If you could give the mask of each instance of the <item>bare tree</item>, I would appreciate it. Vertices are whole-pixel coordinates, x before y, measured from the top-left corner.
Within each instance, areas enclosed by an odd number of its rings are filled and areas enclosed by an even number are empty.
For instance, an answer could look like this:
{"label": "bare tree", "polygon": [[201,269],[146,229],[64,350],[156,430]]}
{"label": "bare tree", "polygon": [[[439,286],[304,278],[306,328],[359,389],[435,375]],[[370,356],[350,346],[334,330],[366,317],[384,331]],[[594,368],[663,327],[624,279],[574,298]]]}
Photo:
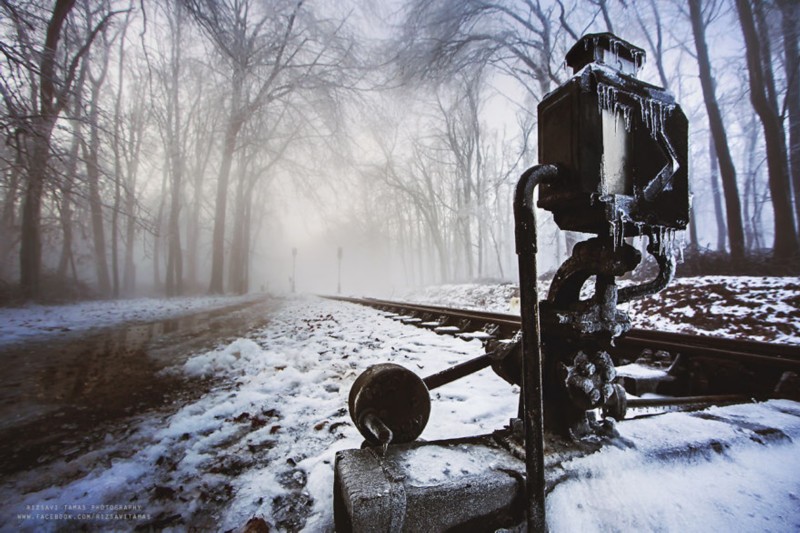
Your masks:
{"label": "bare tree", "polygon": [[722,200],[724,193],[720,189],[720,177],[717,150],[714,135],[710,134],[708,138],[709,146],[708,150],[710,167],[709,179],[711,187],[717,231],[716,242],[716,249],[722,252],[726,252],[727,231],[725,215],[722,204]]}
{"label": "bare tree", "polygon": [[[734,164],[731,156],[726,132],[717,100],[705,34],[707,22],[703,14],[700,0],[689,0],[690,15],[697,55],[697,59],[702,89],[720,172],[725,200],[728,235],[731,256],[735,259],[742,259],[745,253],[743,228],[741,214],[741,208]],[[716,5],[706,4],[713,9]]]}
{"label": "bare tree", "polygon": [[758,148],[759,134],[757,126],[757,116],[752,109],[745,129],[747,133],[746,148],[744,205],[745,226],[748,248],[752,250],[759,250],[761,246],[761,240],[760,209],[758,195],[758,180],[760,164],[762,160],[761,154]]}
{"label": "bare tree", "polygon": [[[240,131],[251,114],[270,100],[293,89],[290,85],[281,84],[278,80],[280,73],[289,68],[298,50],[292,47],[296,45],[295,20],[303,2],[293,5],[285,12],[257,15],[254,3],[247,0],[233,0],[224,2],[200,1],[188,2],[191,11],[226,62],[229,69],[230,96],[227,123],[224,136],[222,158],[218,177],[212,251],[212,270],[209,291],[215,293],[223,293],[224,246],[228,188],[233,157]],[[267,69],[264,78],[259,78],[255,70]],[[258,85],[254,90],[250,90],[253,83]]]}
{"label": "bare tree", "polygon": [[183,292],[183,258],[181,246],[179,218],[182,205],[182,191],[185,162],[185,146],[180,87],[183,69],[181,51],[185,44],[182,39],[182,31],[184,24],[184,12],[181,3],[175,3],[166,11],[171,36],[169,54],[163,81],[166,100],[166,119],[165,130],[167,157],[170,179],[170,204],[167,234],[167,268],[165,284],[167,296],[180,296]]}
{"label": "bare tree", "polygon": [[661,13],[655,0],[649,0],[648,4],[652,15],[652,23],[646,23],[639,8],[643,4],[638,4],[632,7],[642,34],[647,42],[651,52],[648,57],[654,60],[660,81],[662,87],[669,89],[670,83],[667,77],[664,62],[664,34]]}
{"label": "bare tree", "polygon": [[213,104],[212,98],[216,96],[204,70],[198,66],[190,71],[197,96],[187,117],[187,174],[191,188],[191,198],[187,207],[186,252],[185,256],[186,284],[194,290],[198,287],[198,261],[201,232],[201,214],[206,201],[205,189],[221,113],[219,108]]}
{"label": "bare tree", "polygon": [[319,87],[330,88],[343,82],[344,62],[351,52],[352,45],[343,32],[343,24],[325,24],[315,19],[302,0],[278,2],[268,10],[261,9],[255,0],[185,0],[193,15],[224,61],[229,85],[226,123],[217,188],[212,249],[212,268],[209,292],[223,293],[224,248],[227,213],[227,200],[233,156],[238,147],[239,134],[249,119],[272,103],[295,92],[312,90]]}
{"label": "bare tree", "polygon": [[[101,140],[100,136],[102,126],[100,122],[101,90],[107,79],[111,43],[104,28],[102,32],[103,46],[99,47],[101,56],[97,61],[99,72],[95,73],[91,65],[88,69],[87,74],[90,88],[89,97],[89,110],[87,118],[89,133],[88,141],[84,139],[81,144],[86,167],[89,203],[91,211],[91,219],[95,266],[100,294],[104,296],[110,296],[112,292],[111,281],[107,260],[105,226],[103,210],[103,201],[101,197],[101,177],[106,174],[101,163]],[[86,11],[86,18],[87,26],[91,27],[93,14],[87,4]]]}
{"label": "bare tree", "polygon": [[[16,118],[24,133],[24,141],[18,148],[23,152],[22,165],[26,178],[22,212],[20,260],[20,284],[25,297],[34,298],[39,297],[42,267],[41,250],[41,218],[43,194],[49,176],[48,167],[50,159],[52,135],[57,119],[66,106],[81,63],[98,34],[115,13],[106,13],[95,26],[87,31],[81,43],[69,52],[62,47],[63,28],[75,5],[75,0],[57,0],[49,14],[37,12],[37,4],[30,2],[18,5],[2,2],[0,8],[16,27],[19,49],[2,55],[6,61],[20,62],[12,67],[12,71],[18,71],[21,64],[31,89],[29,99],[18,93],[20,86],[4,78],[0,88],[6,107]],[[47,20],[46,25],[38,36],[38,20]],[[41,45],[34,44],[40,38]]]}
{"label": "bare tree", "polygon": [[790,0],[778,0],[777,3],[781,11],[782,19],[782,27],[786,81],[786,106],[789,122],[789,154],[791,169],[791,177],[794,195],[796,221],[800,230],[800,52],[798,42],[800,38],[800,7],[797,2]]}
{"label": "bare tree", "polygon": [[[454,165],[455,189],[454,193],[457,236],[460,241],[462,263],[465,267],[464,272],[467,279],[473,279],[476,261],[473,255],[473,246],[477,246],[477,260],[479,273],[482,265],[483,242],[480,221],[475,220],[481,206],[482,196],[482,179],[483,161],[480,118],[481,106],[483,104],[481,92],[484,80],[480,69],[473,72],[459,73],[452,103],[447,104],[437,97],[438,110],[441,114],[445,145],[448,149]],[[477,241],[474,241],[472,224],[476,221]]]}
{"label": "bare tree", "polygon": [[122,287],[122,294],[129,296],[135,292],[136,284],[136,266],[134,262],[134,247],[138,222],[137,211],[137,189],[140,159],[146,126],[149,114],[149,108],[144,101],[146,92],[140,81],[138,86],[134,85],[128,109],[120,121],[120,151],[123,162],[124,186],[123,210],[125,215],[125,248],[123,264]]}
{"label": "bare tree", "polygon": [[753,10],[747,0],[735,0],[746,46],[746,55],[749,74],[751,102],[762,123],[766,145],[769,182],[775,221],[775,237],[773,249],[774,258],[778,261],[787,261],[797,255],[800,250],[790,199],[791,193],[788,169],[788,161],[782,120],[778,108],[776,92],[771,63],[771,54],[767,41],[760,38],[756,25],[757,20],[764,34],[763,7],[761,1],[756,1]]}
{"label": "bare tree", "polygon": [[558,72],[563,54],[557,50],[558,21],[562,21],[569,34],[576,38],[577,32],[566,24],[563,4],[559,2],[561,17],[556,20],[555,5],[537,0],[518,2],[503,0],[468,0],[457,2],[442,0],[418,0],[409,4],[397,58],[403,74],[408,78],[413,77],[442,79],[454,72],[480,65],[491,64],[518,79],[534,98],[538,99],[548,92],[553,84],[559,84],[562,78]]}
{"label": "bare tree", "polygon": [[72,96],[72,137],[67,157],[66,166],[61,187],[61,201],[59,207],[62,230],[62,248],[57,271],[58,277],[62,279],[66,277],[68,268],[71,267],[74,277],[76,274],[75,263],[73,255],[73,220],[72,220],[75,179],[78,168],[80,143],[82,136],[81,132],[83,120],[82,114],[83,110],[83,94],[88,63],[83,61]]}

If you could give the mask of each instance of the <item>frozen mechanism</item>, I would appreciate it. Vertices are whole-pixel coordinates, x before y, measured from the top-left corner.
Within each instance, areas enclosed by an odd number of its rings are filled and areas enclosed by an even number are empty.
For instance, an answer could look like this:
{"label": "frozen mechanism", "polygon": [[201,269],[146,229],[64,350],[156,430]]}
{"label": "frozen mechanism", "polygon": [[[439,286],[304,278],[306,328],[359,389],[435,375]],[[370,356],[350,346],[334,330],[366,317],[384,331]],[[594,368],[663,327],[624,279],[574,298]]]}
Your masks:
{"label": "frozen mechanism", "polygon": [[[583,37],[567,54],[567,65],[573,68],[574,77],[544,98],[538,108],[539,165],[526,171],[519,180],[514,201],[516,247],[519,258],[521,332],[510,341],[495,339],[492,330],[468,336],[483,338],[487,354],[422,379],[397,364],[379,364],[368,369],[356,380],[350,394],[350,414],[370,450],[350,450],[337,454],[335,495],[338,530],[415,530],[417,523],[434,530],[489,530],[518,525],[524,513],[529,531],[545,530],[545,435],[561,446],[596,446],[615,435],[615,420],[624,417],[627,403],[611,354],[615,340],[629,331],[632,322],[618,304],[659,291],[671,281],[675,267],[672,246],[675,231],[685,229],[689,216],[687,119],[670,94],[635,78],[644,61],[644,50],[604,32]],[[430,415],[430,390],[489,366],[506,381],[521,386],[519,417],[491,437],[471,437],[454,442],[412,443],[421,434]],[[590,239],[578,243],[554,276],[546,301],[539,302],[536,269],[537,248],[534,191],[539,186],[538,206],[551,211],[560,229],[594,234]],[[652,281],[619,289],[616,280],[640,265],[641,253],[624,239],[632,235],[649,237],[648,250],[660,268]],[[512,474],[470,461],[480,446],[490,457],[524,461],[524,478],[519,464]],[[421,473],[459,478],[460,482],[431,488],[415,487]],[[582,299],[581,293],[585,283],[595,283],[592,297]],[[445,464],[418,464],[425,458],[441,457]],[[452,473],[449,465],[462,464],[461,475]],[[466,332],[471,319],[458,326]],[[375,483],[373,492],[363,489]]]}
{"label": "frozen mechanism", "polygon": [[[561,229],[595,234],[593,238],[575,245],[572,256],[558,269],[540,313],[545,357],[543,380],[546,428],[574,438],[595,433],[586,410],[601,407],[608,413],[620,412],[610,404],[624,405],[624,390],[615,388],[614,363],[607,354],[615,339],[630,330],[630,319],[617,305],[662,290],[673,277],[675,231],[685,229],[689,219],[687,119],[673,97],[664,90],[635,78],[645,59],[643,50],[608,33],[586,35],[567,53],[566,62],[573,70],[573,78],[544,98],[539,107],[539,160],[542,166],[554,166],[555,175],[542,183],[537,206],[550,210]],[[648,236],[647,251],[660,267],[654,280],[634,286],[619,289],[615,279],[635,269],[641,261],[641,252],[626,242],[626,237]],[[593,297],[581,300],[581,290],[586,283],[594,283]],[[535,299],[539,296],[522,293],[521,298]]]}
{"label": "frozen mechanism", "polygon": [[688,169],[688,122],[680,107],[666,90],[638,80],[636,74],[644,59],[644,51],[609,34],[586,35],[568,52],[566,61],[575,74],[566,83],[546,96],[539,106],[539,160],[541,164],[555,164],[561,169],[559,179],[541,186],[538,205],[552,212],[559,227],[565,230],[599,234],[605,229],[619,238],[664,229],[685,229],[689,219]]}
{"label": "frozen mechanism", "polygon": [[413,441],[421,434],[427,423],[430,411],[430,402],[428,390],[423,381],[409,370],[399,365],[388,363],[372,366],[358,377],[351,389],[349,397],[349,412],[354,423],[369,444],[381,446],[384,452],[390,443],[401,443]]}
{"label": "frozen mechanism", "polygon": [[[684,114],[668,92],[635,78],[644,61],[644,51],[608,33],[584,36],[567,54],[566,61],[575,74],[568,82],[548,95],[539,106],[539,158],[542,170],[526,173],[524,179],[542,178],[538,206],[551,211],[560,229],[591,233],[597,236],[576,245],[572,256],[556,271],[547,300],[541,303],[542,335],[548,354],[543,376],[547,428],[563,435],[579,436],[593,432],[586,415],[587,409],[603,407],[611,401],[620,401],[625,392],[614,388],[614,363],[607,354],[615,339],[630,330],[630,319],[616,305],[664,289],[674,274],[673,244],[675,231],[687,227],[689,208],[687,166],[687,123]],[[383,364],[370,368],[356,380],[350,394],[350,415],[369,445],[382,447],[413,441],[421,434],[430,415],[429,389],[490,364],[503,378],[518,385],[523,383],[520,343],[488,349],[486,358],[453,369],[447,376],[430,376],[424,380],[399,365]],[[639,251],[625,241],[626,236],[648,236],[648,251],[660,267],[653,281],[619,290],[615,279],[635,269],[642,259]],[[533,204],[521,179],[516,206],[518,248],[535,250],[535,235],[527,235],[531,224],[520,223],[519,214],[532,213]],[[595,283],[594,296],[581,300],[580,291],[586,282]],[[525,294],[523,288],[521,309],[526,298],[538,301],[538,294]]]}

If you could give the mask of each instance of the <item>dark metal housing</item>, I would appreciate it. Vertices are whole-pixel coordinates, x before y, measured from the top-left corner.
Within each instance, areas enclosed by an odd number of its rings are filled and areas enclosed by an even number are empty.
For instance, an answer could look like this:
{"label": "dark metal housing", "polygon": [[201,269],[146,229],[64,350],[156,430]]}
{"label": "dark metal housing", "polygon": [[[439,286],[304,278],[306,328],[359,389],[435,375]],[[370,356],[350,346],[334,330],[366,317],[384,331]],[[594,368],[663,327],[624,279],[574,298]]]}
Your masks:
{"label": "dark metal housing", "polygon": [[637,79],[634,75],[644,58],[643,50],[607,34],[592,34],[584,37],[569,51],[566,62],[576,70],[576,75],[566,83],[546,96],[538,107],[539,123],[539,164],[557,164],[562,170],[559,181],[542,185],[538,205],[552,212],[560,229],[600,234],[622,231],[628,235],[686,228],[689,219],[688,168],[688,122],[680,107],[667,91]]}

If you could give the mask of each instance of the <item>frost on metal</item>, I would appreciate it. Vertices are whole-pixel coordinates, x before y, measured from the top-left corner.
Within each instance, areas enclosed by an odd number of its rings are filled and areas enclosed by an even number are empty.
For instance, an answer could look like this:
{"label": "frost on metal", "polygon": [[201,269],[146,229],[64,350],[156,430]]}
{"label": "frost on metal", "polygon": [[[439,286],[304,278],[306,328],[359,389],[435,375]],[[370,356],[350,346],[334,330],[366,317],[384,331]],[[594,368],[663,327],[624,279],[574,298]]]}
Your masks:
{"label": "frost on metal", "polygon": [[[624,405],[625,391],[614,387],[615,368],[607,353],[616,340],[631,328],[631,317],[617,305],[663,290],[675,274],[675,231],[685,229],[689,218],[688,159],[688,124],[680,107],[666,90],[635,78],[645,59],[643,50],[608,33],[585,35],[566,55],[566,64],[573,68],[574,76],[543,99],[539,106],[539,168],[557,168],[540,186],[538,206],[552,212],[559,229],[595,234],[593,238],[575,245],[572,255],[556,272],[546,300],[540,303],[544,360],[545,425],[557,432],[580,437],[600,430],[587,424],[586,410],[601,407],[613,412],[616,405]],[[655,259],[660,271],[651,281],[618,289],[617,278],[635,269],[641,261],[641,253],[624,239],[628,236],[644,236],[650,240],[646,251]],[[580,296],[584,284],[593,280],[595,290],[592,298],[584,299]],[[522,291],[521,300],[538,300],[538,295]]]}
{"label": "frost on metal", "polygon": [[583,37],[567,54],[567,64],[574,69],[574,76],[563,85],[546,96],[539,106],[539,164],[556,164],[564,171],[558,182],[542,185],[538,206],[553,212],[560,229],[596,233],[606,229],[621,241],[625,235],[639,235],[646,228],[656,232],[666,229],[686,229],[689,212],[688,177],[688,122],[680,107],[665,89],[637,80],[636,75],[644,60],[644,51],[609,34],[594,34]]}

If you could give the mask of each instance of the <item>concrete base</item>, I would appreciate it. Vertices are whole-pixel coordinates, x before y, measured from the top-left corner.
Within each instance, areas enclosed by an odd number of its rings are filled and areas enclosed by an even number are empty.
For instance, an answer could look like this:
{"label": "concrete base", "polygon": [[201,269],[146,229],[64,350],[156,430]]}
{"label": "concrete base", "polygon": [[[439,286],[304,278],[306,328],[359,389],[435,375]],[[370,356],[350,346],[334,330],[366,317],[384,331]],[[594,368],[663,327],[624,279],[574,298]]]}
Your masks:
{"label": "concrete base", "polygon": [[[335,529],[340,532],[403,531],[493,531],[504,527],[524,532],[524,463],[494,439],[508,439],[509,431],[505,430],[491,435],[449,441],[419,442],[389,447],[384,458],[378,448],[340,451],[336,456],[334,487]],[[786,400],[773,400],[768,402],[726,406],[707,410],[627,420],[617,425],[619,436],[601,441],[567,442],[551,437],[546,441],[545,471],[548,498],[577,479],[613,479],[616,472],[623,472],[645,480],[656,467],[672,465],[685,470],[688,492],[693,484],[691,464],[706,465],[719,456],[729,456],[737,450],[747,450],[770,462],[773,448],[800,442],[800,404]],[[615,500],[606,501],[601,491],[589,506],[618,512]],[[619,489],[633,503],[637,498],[636,488],[626,492],[622,484]],[[709,503],[709,512],[713,512],[715,504]]]}
{"label": "concrete base", "polygon": [[524,520],[524,463],[496,444],[490,435],[458,440],[414,443],[390,447],[383,458],[378,448],[339,451],[336,456],[334,490],[334,508],[337,532],[357,531],[493,531],[502,527],[511,527]]}

